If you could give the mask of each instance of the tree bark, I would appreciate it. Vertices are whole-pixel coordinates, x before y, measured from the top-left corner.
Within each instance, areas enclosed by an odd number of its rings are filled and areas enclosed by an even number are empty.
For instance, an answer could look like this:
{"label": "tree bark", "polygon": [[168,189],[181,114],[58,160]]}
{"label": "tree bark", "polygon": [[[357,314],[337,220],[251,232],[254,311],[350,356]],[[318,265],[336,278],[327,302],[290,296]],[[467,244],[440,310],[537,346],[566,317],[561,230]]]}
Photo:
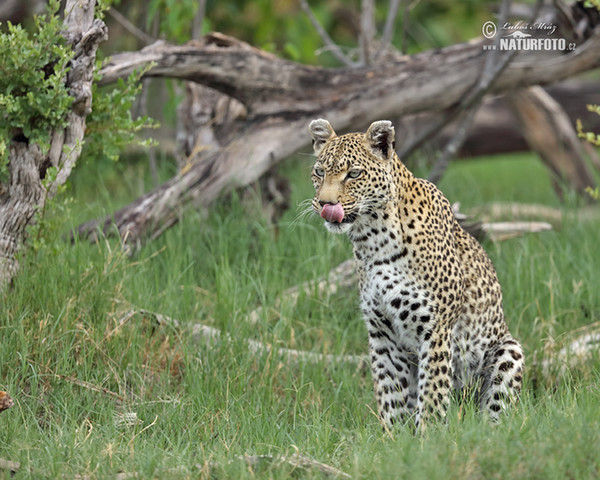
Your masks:
{"label": "tree bark", "polygon": [[562,198],[564,184],[571,186],[578,194],[583,195],[586,189],[595,184],[595,180],[586,163],[584,152],[580,141],[568,116],[558,103],[546,92],[540,87],[532,87],[510,94],[507,98],[509,104],[519,120],[524,136],[533,151],[537,151],[544,163],[554,174],[553,181],[555,192]]}
{"label": "tree bark", "polygon": [[[174,140],[163,138],[158,146],[153,148],[162,154],[176,157],[179,166],[189,166],[189,157],[209,146],[222,148],[218,137],[224,130],[225,124],[234,120],[243,120],[247,114],[245,106],[228,96],[216,93],[219,97],[216,103],[213,98],[215,91],[192,82],[185,82],[186,94],[177,111],[178,123]],[[459,150],[456,160],[484,155],[528,151],[529,146],[523,135],[518,121],[507,104],[503,94],[485,100],[475,115],[475,119],[463,145]],[[600,117],[586,109],[587,104],[600,104],[600,88],[597,81],[569,80],[543,88],[561,107],[568,114],[570,125],[576,125],[577,118],[581,120],[586,130],[600,134]],[[417,133],[438,119],[440,113],[422,113],[389,118],[395,126],[396,136],[406,142],[411,142]],[[455,135],[456,121],[447,125],[428,145],[428,150],[434,151],[442,147]],[[143,154],[146,147],[131,144],[125,153],[136,154]],[[370,123],[364,125],[356,124],[353,128],[364,131]],[[205,91],[210,91],[209,96],[205,95]]]}
{"label": "tree bark", "polygon": [[[102,71],[104,83],[112,82],[151,62],[156,63],[147,76],[179,78],[207,85],[243,103],[248,113],[245,120],[228,124],[222,135],[222,148],[205,153],[180,175],[106,218],[88,222],[78,228],[80,234],[94,236],[99,228],[104,232],[116,231],[129,241],[140,242],[145,238],[153,238],[175,222],[190,203],[197,207],[207,205],[223,192],[255,180],[274,164],[307,144],[310,138],[305,132],[308,122],[315,117],[327,117],[339,132],[357,124],[365,124],[377,119],[395,117],[422,112],[438,112],[455,106],[477,84],[488,52],[483,49],[484,41],[480,40],[358,68],[327,69],[293,63],[261,51],[233,38],[214,33],[182,46],[156,43],[138,52],[128,52],[115,55]],[[532,85],[551,83],[600,66],[600,32],[596,17],[588,16],[588,29],[575,50],[570,52],[549,52],[546,56],[522,52],[493,83],[489,93],[497,94]],[[573,38],[573,28],[557,21],[559,37]],[[581,17],[580,7],[576,4],[569,7]]]}
{"label": "tree bark", "polygon": [[[26,227],[33,223],[36,212],[43,208],[46,201],[56,193],[58,187],[66,181],[80,153],[85,127],[85,120],[91,109],[93,71],[96,51],[99,43],[107,37],[107,30],[103,22],[94,18],[95,0],[68,0],[65,7],[64,34],[74,53],[70,69],[65,80],[74,99],[65,130],[52,131],[50,148],[47,154],[42,154],[38,145],[17,139],[13,139],[9,146],[9,170],[10,180],[8,185],[0,185],[0,292],[8,285],[18,269],[17,253],[24,242]],[[55,182],[44,185],[42,181],[51,165],[59,168]]]}

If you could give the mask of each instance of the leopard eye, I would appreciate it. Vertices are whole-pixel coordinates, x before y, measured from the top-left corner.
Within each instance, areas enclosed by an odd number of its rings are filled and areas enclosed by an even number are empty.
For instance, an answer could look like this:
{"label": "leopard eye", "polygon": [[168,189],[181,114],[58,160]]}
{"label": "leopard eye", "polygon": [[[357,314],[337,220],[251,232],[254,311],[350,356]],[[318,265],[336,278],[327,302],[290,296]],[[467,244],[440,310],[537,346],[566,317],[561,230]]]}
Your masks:
{"label": "leopard eye", "polygon": [[360,177],[363,171],[360,169],[353,169],[349,171],[347,175],[347,178],[354,179]]}
{"label": "leopard eye", "polygon": [[315,175],[322,178],[323,177],[325,176],[325,170],[321,167],[315,167],[314,170]]}

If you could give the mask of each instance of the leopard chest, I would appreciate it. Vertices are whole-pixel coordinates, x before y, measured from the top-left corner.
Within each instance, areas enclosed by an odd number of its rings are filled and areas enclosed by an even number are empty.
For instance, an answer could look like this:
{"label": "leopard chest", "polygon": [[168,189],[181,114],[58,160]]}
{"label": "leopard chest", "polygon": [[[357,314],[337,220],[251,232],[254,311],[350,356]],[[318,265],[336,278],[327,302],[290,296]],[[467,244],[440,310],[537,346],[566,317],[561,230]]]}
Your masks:
{"label": "leopard chest", "polygon": [[388,338],[407,351],[417,351],[423,340],[432,329],[435,307],[433,297],[426,284],[420,280],[415,267],[414,253],[410,246],[404,245],[397,234],[390,236],[388,231],[373,227],[368,232],[353,239],[355,257],[361,269],[361,280],[360,284],[361,307],[369,334],[373,338]]}

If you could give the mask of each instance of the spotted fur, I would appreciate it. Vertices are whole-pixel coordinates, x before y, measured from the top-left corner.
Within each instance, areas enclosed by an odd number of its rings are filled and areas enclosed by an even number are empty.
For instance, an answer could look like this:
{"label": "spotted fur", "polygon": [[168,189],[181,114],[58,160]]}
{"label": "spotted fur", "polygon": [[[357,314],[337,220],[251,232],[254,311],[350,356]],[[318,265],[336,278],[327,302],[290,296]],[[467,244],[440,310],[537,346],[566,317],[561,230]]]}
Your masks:
{"label": "spotted fur", "polygon": [[344,209],[342,222],[325,222],[326,229],[334,233],[347,233],[353,244],[359,279],[361,307],[368,333],[372,373],[380,417],[388,426],[413,416],[418,428],[424,428],[430,417],[445,417],[451,390],[473,387],[482,410],[495,420],[520,393],[524,361],[521,346],[510,334],[504,318],[501,289],[493,265],[479,243],[461,228],[455,218],[449,202],[432,183],[414,177],[394,153],[394,129],[389,121],[374,122],[366,132],[337,136],[328,121],[314,120],[309,127],[317,159],[311,175],[316,192],[312,207],[319,214],[327,203]]}

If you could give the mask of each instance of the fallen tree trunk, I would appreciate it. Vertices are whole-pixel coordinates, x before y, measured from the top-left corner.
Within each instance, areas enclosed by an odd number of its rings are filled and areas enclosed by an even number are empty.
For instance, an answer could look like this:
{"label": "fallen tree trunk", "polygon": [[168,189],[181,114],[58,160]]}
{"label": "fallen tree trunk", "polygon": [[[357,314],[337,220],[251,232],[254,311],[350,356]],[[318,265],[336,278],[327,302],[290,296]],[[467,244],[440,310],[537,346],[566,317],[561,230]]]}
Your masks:
{"label": "fallen tree trunk", "polygon": [[[165,229],[177,222],[187,205],[206,206],[223,192],[254,181],[278,161],[306,146],[310,138],[305,133],[307,122],[316,117],[327,117],[338,131],[381,118],[395,117],[427,111],[441,111],[454,107],[476,85],[486,60],[485,42],[480,40],[358,68],[328,69],[297,64],[276,57],[230,37],[215,33],[182,46],[156,43],[138,52],[116,54],[102,71],[104,83],[114,81],[149,63],[155,63],[146,76],[179,78],[200,83],[220,91],[240,101],[247,109],[247,117],[227,125],[227,131],[222,132],[221,149],[204,152],[179,175],[106,218],[87,222],[77,229],[81,235],[94,237],[100,228],[105,234],[115,232],[132,244],[158,236]],[[600,66],[600,31],[596,17],[583,15],[591,23],[576,49],[570,52],[550,52],[544,55],[522,52],[495,80],[489,92],[495,94],[533,85],[555,82]],[[557,20],[557,36],[569,38],[576,36],[571,25]],[[575,4],[571,15],[581,17],[581,7]]]}
{"label": "fallen tree trunk", "polygon": [[[186,159],[196,157],[194,152],[211,146],[221,148],[217,137],[225,123],[233,118],[239,119],[247,114],[243,105],[225,96],[221,106],[214,99],[215,91],[189,81],[185,87],[193,91],[186,94],[185,99],[178,108],[178,117],[180,124],[177,128],[177,137],[160,137],[158,146],[152,147],[164,155],[176,157],[179,165],[187,165]],[[529,146],[516,119],[506,103],[504,95],[497,95],[486,99],[479,109],[463,145],[460,149],[456,160],[472,157],[505,153],[528,151]],[[573,126],[579,118],[587,130],[600,134],[600,117],[586,109],[587,104],[600,104],[600,89],[598,82],[574,80],[568,80],[557,85],[549,86],[543,89],[564,109]],[[397,136],[405,142],[411,141],[418,132],[436,120],[440,113],[423,113],[390,118],[394,124]],[[456,128],[455,123],[451,123],[429,144],[434,150],[443,147],[454,135]],[[127,146],[126,154],[139,155],[144,153],[147,147],[136,144]],[[199,96],[198,92],[210,90],[209,98]],[[369,123],[354,128],[366,130]]]}

